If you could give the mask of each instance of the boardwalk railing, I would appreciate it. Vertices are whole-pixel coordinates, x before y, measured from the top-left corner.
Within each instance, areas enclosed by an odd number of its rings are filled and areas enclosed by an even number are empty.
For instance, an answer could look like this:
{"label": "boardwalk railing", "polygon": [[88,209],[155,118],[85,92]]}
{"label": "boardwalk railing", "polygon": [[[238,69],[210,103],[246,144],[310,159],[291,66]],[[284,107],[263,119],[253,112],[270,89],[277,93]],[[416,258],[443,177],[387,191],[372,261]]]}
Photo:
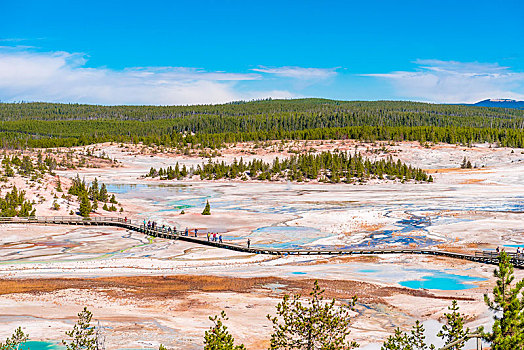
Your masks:
{"label": "boardwalk railing", "polygon": [[[46,217],[14,217],[12,218],[0,217],[0,224],[46,224],[79,225],[113,226],[127,229],[146,234],[150,236],[168,239],[181,240],[189,242],[232,250],[257,254],[284,255],[366,255],[389,254],[407,254],[430,255],[441,256],[478,262],[489,264],[499,264],[498,253],[491,251],[478,251],[471,254],[451,252],[435,249],[396,248],[342,249],[284,249],[251,247],[225,242],[221,243],[204,238],[185,235],[183,231],[171,230],[164,228],[152,228],[128,219],[119,217],[93,217],[87,218],[67,216],[50,216]],[[524,268],[524,254],[508,253],[511,259],[511,263],[518,268]]]}

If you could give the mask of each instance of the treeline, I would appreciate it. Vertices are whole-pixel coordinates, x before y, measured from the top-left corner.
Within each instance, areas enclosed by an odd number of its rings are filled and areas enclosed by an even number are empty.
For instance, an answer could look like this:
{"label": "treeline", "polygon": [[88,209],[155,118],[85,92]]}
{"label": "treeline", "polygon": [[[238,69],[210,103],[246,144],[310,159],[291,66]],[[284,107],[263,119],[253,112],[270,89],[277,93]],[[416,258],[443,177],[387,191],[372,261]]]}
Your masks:
{"label": "treeline", "polygon": [[[11,121],[28,119],[33,120],[98,120],[102,119],[123,120],[137,120],[141,121],[182,118],[197,115],[234,116],[274,115],[292,113],[297,115],[310,113],[319,116],[332,116],[341,121],[340,117],[351,114],[362,119],[369,118],[381,118],[385,123],[387,119],[404,119],[422,122],[430,121],[444,123],[439,126],[452,125],[440,117],[468,118],[475,123],[484,123],[491,118],[496,118],[510,119],[524,116],[524,111],[515,109],[509,109],[456,105],[423,103],[406,101],[341,101],[313,98],[305,99],[277,100],[270,99],[258,101],[231,103],[216,105],[164,106],[110,106],[75,104],[41,103],[0,103],[0,121]],[[495,123],[493,127],[501,127]]]}
{"label": "treeline", "polygon": [[157,170],[152,167],[146,177],[159,177],[163,179],[182,179],[188,176],[197,175],[203,180],[234,179],[246,180],[250,179],[276,181],[283,180],[303,182],[304,181],[317,180],[323,182],[337,183],[341,182],[352,183],[356,181],[365,181],[369,179],[385,179],[405,181],[413,180],[417,181],[432,182],[433,178],[420,169],[409,166],[399,160],[395,162],[390,155],[387,159],[373,160],[362,157],[359,153],[352,155],[347,152],[323,152],[318,154],[301,154],[282,159],[277,158],[271,163],[259,159],[255,159],[248,162],[234,160],[231,164],[209,160],[207,163],[193,167],[188,171],[185,166],[180,167],[178,163],[173,167]]}
{"label": "treeline", "polygon": [[3,147],[68,147],[108,141],[130,142],[181,147],[198,145],[215,148],[225,143],[264,140],[358,139],[367,141],[382,140],[459,143],[466,144],[476,142],[495,142],[503,146],[524,147],[524,111],[520,110],[451,105],[439,105],[409,102],[380,101],[374,102],[346,102],[316,99],[297,100],[272,100],[220,105],[190,106],[104,106],[36,103],[0,104],[0,137]]}

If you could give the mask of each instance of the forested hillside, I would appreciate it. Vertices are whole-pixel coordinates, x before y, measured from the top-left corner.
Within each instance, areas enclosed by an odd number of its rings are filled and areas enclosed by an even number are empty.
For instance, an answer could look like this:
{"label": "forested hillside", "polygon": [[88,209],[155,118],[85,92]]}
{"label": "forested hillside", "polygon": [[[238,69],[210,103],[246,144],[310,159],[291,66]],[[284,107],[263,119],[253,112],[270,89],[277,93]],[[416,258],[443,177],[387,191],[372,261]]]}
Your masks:
{"label": "forested hillside", "polygon": [[524,147],[524,111],[513,109],[387,101],[365,102],[348,102],[317,99],[301,99],[297,100],[270,100],[232,103],[220,105],[182,106],[108,106],[38,103],[0,103],[0,134],[3,147],[48,147],[82,145],[105,141],[126,141],[179,146],[199,144],[216,148],[225,142],[277,139],[339,139],[348,138],[366,140],[410,140],[453,143],[496,142],[503,146]]}

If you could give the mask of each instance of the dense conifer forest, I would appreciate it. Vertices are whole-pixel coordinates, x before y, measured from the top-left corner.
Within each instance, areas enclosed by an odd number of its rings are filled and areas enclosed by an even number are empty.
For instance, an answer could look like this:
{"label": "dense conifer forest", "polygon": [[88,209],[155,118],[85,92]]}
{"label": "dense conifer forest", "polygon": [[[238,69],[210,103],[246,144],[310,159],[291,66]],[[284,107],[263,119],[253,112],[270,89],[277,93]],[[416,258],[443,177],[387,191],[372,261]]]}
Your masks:
{"label": "dense conifer forest", "polygon": [[476,142],[495,142],[502,146],[524,147],[524,110],[452,105],[444,105],[397,101],[349,102],[315,99],[298,99],[294,100],[267,100],[216,105],[181,106],[110,106],[40,103],[0,103],[0,136],[3,148],[47,147],[83,145],[106,141],[143,143],[179,147],[185,147],[189,144],[215,148],[227,142],[290,139],[337,139],[380,140],[460,143],[465,144]]}
{"label": "dense conifer forest", "polygon": [[188,176],[197,175],[204,180],[232,179],[251,180],[267,180],[272,181],[287,180],[300,182],[314,180],[325,182],[337,183],[341,182],[352,183],[356,181],[364,181],[372,178],[381,179],[397,179],[403,181],[411,180],[432,182],[433,178],[420,169],[406,165],[399,160],[395,162],[390,156],[387,160],[380,160],[374,161],[364,158],[358,154],[353,155],[343,152],[323,152],[319,154],[303,154],[282,159],[277,158],[271,163],[256,159],[248,162],[234,160],[231,164],[209,160],[209,162],[187,170],[184,164],[181,168],[178,163],[173,167],[157,170],[152,167],[146,177],[159,177],[163,179],[183,179]]}

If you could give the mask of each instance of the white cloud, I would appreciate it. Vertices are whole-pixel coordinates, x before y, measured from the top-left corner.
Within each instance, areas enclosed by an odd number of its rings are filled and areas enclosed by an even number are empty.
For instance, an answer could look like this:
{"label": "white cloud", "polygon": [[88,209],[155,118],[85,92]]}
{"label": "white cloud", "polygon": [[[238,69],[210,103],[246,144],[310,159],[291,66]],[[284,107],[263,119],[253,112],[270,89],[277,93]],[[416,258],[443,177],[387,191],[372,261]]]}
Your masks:
{"label": "white cloud", "polygon": [[383,74],[365,74],[364,76],[377,77],[391,82],[396,89],[398,94],[403,98],[416,99],[431,102],[460,103],[470,103],[489,98],[501,98],[524,99],[524,73],[511,71],[509,67],[501,66],[495,63],[464,62],[433,60],[418,60],[414,62],[419,66],[413,71],[399,71]]}
{"label": "white cloud", "polygon": [[305,80],[322,80],[327,79],[333,77],[337,75],[336,70],[339,68],[308,68],[292,66],[276,67],[271,67],[259,66],[259,68],[251,69],[254,71],[268,74],[272,74],[283,77]]}
{"label": "white cloud", "polygon": [[276,98],[292,98],[293,94],[286,91],[240,91],[236,86],[236,82],[262,79],[258,73],[248,73],[208,72],[202,69],[186,67],[138,67],[116,70],[105,68],[89,68],[85,66],[86,60],[84,55],[61,52],[39,53],[7,49],[0,51],[0,100],[5,101],[34,101],[71,102],[105,104],[197,104],[220,103],[236,100],[271,97]]}

